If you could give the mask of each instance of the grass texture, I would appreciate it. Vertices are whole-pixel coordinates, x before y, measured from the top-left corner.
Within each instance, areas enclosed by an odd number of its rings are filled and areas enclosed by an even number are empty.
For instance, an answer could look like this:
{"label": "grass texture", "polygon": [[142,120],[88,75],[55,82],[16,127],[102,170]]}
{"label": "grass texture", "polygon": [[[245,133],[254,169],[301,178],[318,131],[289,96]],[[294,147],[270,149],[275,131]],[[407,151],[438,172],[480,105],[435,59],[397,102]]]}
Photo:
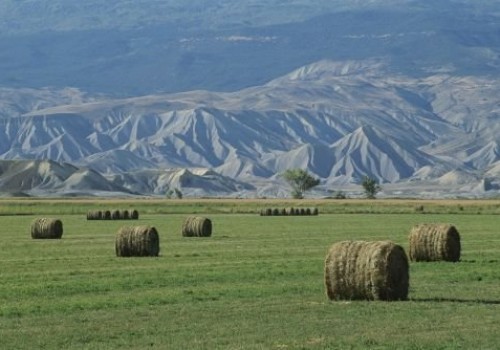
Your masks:
{"label": "grass texture", "polygon": [[[186,239],[181,233],[184,214],[143,213],[143,206],[137,224],[154,226],[160,235],[160,257],[118,258],[115,254],[115,235],[123,223],[114,221],[86,221],[87,206],[83,205],[81,214],[57,215],[64,223],[64,237],[59,240],[31,240],[30,225],[35,215],[0,215],[0,339],[5,349],[340,349],[428,349],[495,348],[500,341],[497,330],[500,319],[500,241],[499,215],[429,214],[321,214],[317,216],[261,217],[257,214],[231,214],[214,212],[210,215],[213,225],[212,238]],[[408,234],[413,226],[423,222],[449,222],[456,226],[461,236],[462,251],[460,263],[428,262],[410,263],[409,301],[329,301],[325,293],[324,278],[324,261],[331,244],[345,240],[392,240],[408,251]],[[44,206],[32,206],[33,211],[44,211]]]}

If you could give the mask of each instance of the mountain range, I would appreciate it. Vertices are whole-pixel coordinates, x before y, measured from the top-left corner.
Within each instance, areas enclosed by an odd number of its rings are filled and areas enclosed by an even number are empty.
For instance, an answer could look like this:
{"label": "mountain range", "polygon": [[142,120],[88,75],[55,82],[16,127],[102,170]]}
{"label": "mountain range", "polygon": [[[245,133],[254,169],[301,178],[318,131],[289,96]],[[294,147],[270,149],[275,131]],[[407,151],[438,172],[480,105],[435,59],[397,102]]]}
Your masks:
{"label": "mountain range", "polygon": [[361,179],[366,175],[379,180],[386,196],[498,196],[500,187],[499,89],[500,43],[498,38],[500,10],[495,1],[445,0],[439,2],[378,0],[368,1],[243,0],[237,7],[223,0],[189,2],[142,0],[117,3],[101,0],[93,0],[83,3],[72,0],[29,1],[4,0],[0,7],[0,193],[29,195],[86,194],[164,195],[169,189],[180,188],[186,195],[287,196],[289,191],[279,174],[289,168],[304,168],[322,181],[312,195],[327,196],[339,190],[359,196]]}

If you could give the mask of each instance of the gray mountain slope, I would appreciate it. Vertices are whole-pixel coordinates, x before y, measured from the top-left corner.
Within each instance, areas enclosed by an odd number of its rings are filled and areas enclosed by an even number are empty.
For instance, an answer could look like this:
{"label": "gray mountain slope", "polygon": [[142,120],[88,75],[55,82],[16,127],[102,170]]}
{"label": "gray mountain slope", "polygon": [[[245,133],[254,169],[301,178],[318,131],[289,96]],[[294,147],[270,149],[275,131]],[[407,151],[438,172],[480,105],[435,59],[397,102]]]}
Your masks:
{"label": "gray mountain slope", "polygon": [[[455,169],[470,175],[467,179],[482,180],[483,174],[499,162],[498,141],[497,104],[493,102],[498,94],[497,80],[472,77],[452,78],[441,74],[420,79],[390,73],[385,62],[380,60],[335,62],[323,60],[294,71],[267,84],[229,93],[196,91],[174,94],[161,94],[125,99],[104,99],[58,105],[2,119],[0,159],[36,158],[56,160],[90,168],[116,178],[121,187],[146,192],[144,185],[132,185],[130,174],[168,168],[197,168],[212,169],[221,176],[219,185],[204,184],[210,192],[251,191],[251,183],[256,192],[264,179],[273,180],[266,185],[267,191],[274,191],[269,185],[281,186],[277,175],[290,167],[306,168],[321,179],[324,186],[339,184],[357,184],[364,175],[373,176],[383,183],[401,184],[407,182],[415,183],[437,179]],[[147,193],[160,193],[166,185],[147,185]],[[470,109],[478,113],[462,113],[458,116],[455,112]],[[441,184],[462,185],[457,182],[441,180]],[[237,180],[240,184],[229,184],[229,178]],[[128,173],[123,179],[114,174]],[[187,187],[181,180],[177,185]]]}
{"label": "gray mountain slope", "polygon": [[53,193],[62,194],[70,192],[80,192],[87,194],[101,191],[114,193],[131,194],[126,188],[116,185],[107,180],[100,174],[90,169],[82,169],[66,163],[60,163],[48,160],[24,160],[6,161],[0,161],[0,192],[5,193],[22,193],[35,195],[41,193],[46,194]]}
{"label": "gray mountain slope", "polygon": [[176,188],[181,189],[185,195],[229,195],[243,191],[251,191],[255,189],[253,186],[227,178],[213,171],[205,169],[192,169],[148,170],[104,176],[95,170],[83,167],[79,167],[66,163],[60,163],[49,160],[0,160],[0,195],[5,196],[90,196],[94,195],[108,196],[164,195],[168,190]]}

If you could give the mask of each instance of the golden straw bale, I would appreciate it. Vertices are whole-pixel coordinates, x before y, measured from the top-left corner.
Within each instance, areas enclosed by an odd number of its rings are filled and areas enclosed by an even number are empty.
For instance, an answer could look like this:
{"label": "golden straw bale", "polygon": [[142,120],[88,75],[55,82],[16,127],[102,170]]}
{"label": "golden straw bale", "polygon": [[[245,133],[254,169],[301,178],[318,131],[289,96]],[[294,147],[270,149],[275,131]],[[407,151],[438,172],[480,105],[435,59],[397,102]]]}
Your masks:
{"label": "golden straw bale", "polygon": [[202,217],[191,216],[186,218],[183,224],[182,229],[182,236],[187,237],[210,237],[212,233],[212,223],[210,219]]}
{"label": "golden straw bale", "polygon": [[125,226],[120,228],[116,235],[115,246],[116,255],[120,257],[143,256],[158,256],[160,251],[159,242],[159,236],[155,227],[149,226],[137,226],[133,227],[129,226]]}
{"label": "golden straw bale", "polygon": [[116,209],[111,211],[111,219],[114,220],[119,220],[121,216],[120,210],[119,210]]}
{"label": "golden straw bale", "polygon": [[120,212],[119,216],[121,220],[127,220],[131,217],[129,215],[129,211],[125,209],[126,210],[120,210]]}
{"label": "golden straw bale", "polygon": [[328,297],[332,300],[381,300],[390,301],[407,299],[409,284],[409,268],[408,259],[403,248],[389,241],[368,242],[364,241],[342,241],[331,246],[325,260],[325,286]]}
{"label": "golden straw bale", "polygon": [[63,225],[61,220],[52,218],[37,218],[32,222],[31,227],[31,237],[34,239],[61,239],[63,232]]}
{"label": "golden straw bale", "polygon": [[138,210],[135,209],[130,211],[130,219],[134,220],[138,220],[139,218],[139,214]]}
{"label": "golden straw bale", "polygon": [[102,216],[102,214],[100,210],[89,210],[87,213],[87,220],[100,220]]}
{"label": "golden straw bale", "polygon": [[420,261],[445,261],[456,262],[460,260],[461,249],[460,236],[456,228],[452,224],[434,223],[425,223],[414,226],[410,232],[409,237],[409,257],[411,261],[419,262]]}

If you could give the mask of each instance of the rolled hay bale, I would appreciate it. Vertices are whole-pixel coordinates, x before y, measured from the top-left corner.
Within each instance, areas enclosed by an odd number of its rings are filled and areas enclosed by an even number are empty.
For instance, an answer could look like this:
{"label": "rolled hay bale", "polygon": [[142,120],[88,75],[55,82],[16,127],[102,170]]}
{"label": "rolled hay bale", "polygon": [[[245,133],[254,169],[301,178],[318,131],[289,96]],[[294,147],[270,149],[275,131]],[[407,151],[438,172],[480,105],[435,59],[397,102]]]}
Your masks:
{"label": "rolled hay bale", "polygon": [[114,209],[116,210],[111,211],[111,219],[114,220],[119,220],[120,218],[120,210]]}
{"label": "rolled hay bale", "polygon": [[31,227],[31,237],[34,239],[61,239],[63,232],[63,225],[61,220],[52,218],[37,218],[32,222]]}
{"label": "rolled hay bale", "polygon": [[111,220],[111,211],[109,210],[104,210],[106,211],[102,211],[102,219],[107,220]]}
{"label": "rolled hay bale", "polygon": [[101,211],[99,210],[89,210],[87,213],[87,220],[99,220],[101,217]]}
{"label": "rolled hay bale", "polygon": [[116,235],[115,246],[116,255],[119,257],[130,257],[135,256],[139,257],[144,256],[159,256],[159,236],[155,227],[149,226],[137,226],[133,227],[129,226],[125,226],[120,228]]}
{"label": "rolled hay bale", "polygon": [[409,284],[409,265],[407,255],[402,247],[391,242],[385,241],[368,242],[364,241],[342,241],[331,246],[326,257],[324,269],[326,293],[330,300],[379,300],[390,301],[407,299]]}
{"label": "rolled hay bale", "polygon": [[272,215],[272,209],[268,208],[262,208],[260,212],[260,216],[268,216]]}
{"label": "rolled hay bale", "polygon": [[311,214],[312,215],[316,216],[319,215],[319,211],[318,208],[313,208]]}
{"label": "rolled hay bale", "polygon": [[202,217],[191,216],[186,218],[183,224],[182,229],[182,236],[187,237],[210,237],[212,233],[212,223],[210,219]]}
{"label": "rolled hay bale", "polygon": [[409,257],[411,261],[419,262],[422,261],[445,261],[456,262],[460,260],[461,249],[460,236],[456,228],[452,224],[434,223],[425,223],[414,226],[410,232],[409,237]]}
{"label": "rolled hay bale", "polygon": [[121,220],[128,220],[130,218],[129,211],[127,210],[120,210],[120,214],[119,215]]}
{"label": "rolled hay bale", "polygon": [[138,210],[134,210],[136,209],[129,211],[130,215],[130,219],[134,220],[138,220],[139,218],[139,214]]}

